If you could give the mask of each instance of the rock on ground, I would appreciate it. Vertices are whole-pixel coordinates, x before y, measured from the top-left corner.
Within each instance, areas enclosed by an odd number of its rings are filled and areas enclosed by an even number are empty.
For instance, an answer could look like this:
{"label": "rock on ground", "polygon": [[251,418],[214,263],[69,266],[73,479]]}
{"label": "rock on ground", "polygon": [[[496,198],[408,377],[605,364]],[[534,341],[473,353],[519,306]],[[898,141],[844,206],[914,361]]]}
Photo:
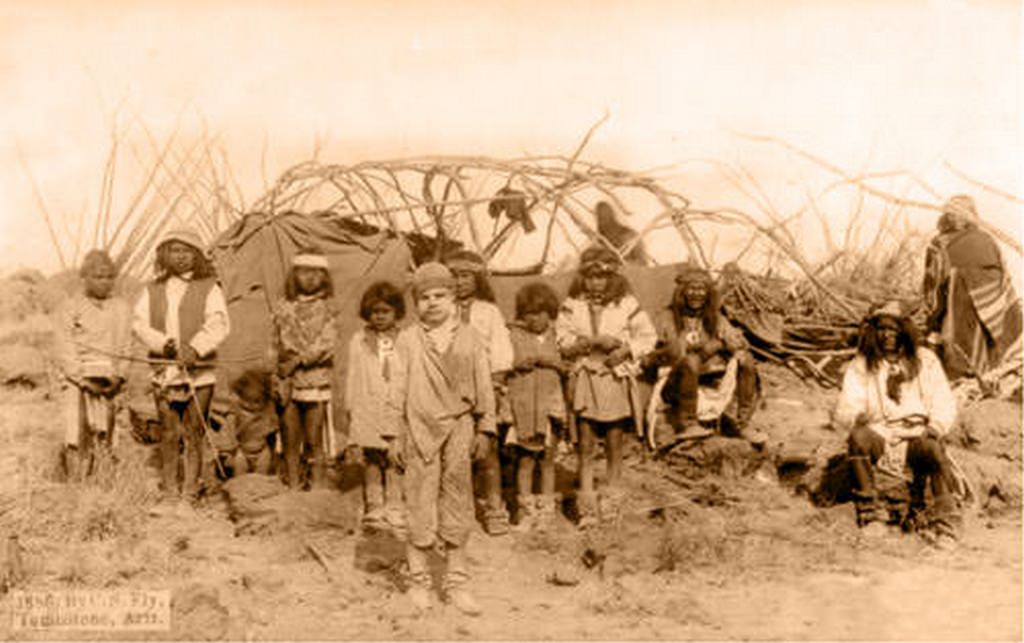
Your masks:
{"label": "rock on ground", "polygon": [[229,516],[236,524],[236,534],[268,534],[291,530],[311,530],[328,528],[346,533],[352,533],[358,524],[359,508],[353,494],[339,495],[336,490],[329,489],[304,492],[291,491],[275,476],[249,474],[230,479],[222,488],[228,500]]}

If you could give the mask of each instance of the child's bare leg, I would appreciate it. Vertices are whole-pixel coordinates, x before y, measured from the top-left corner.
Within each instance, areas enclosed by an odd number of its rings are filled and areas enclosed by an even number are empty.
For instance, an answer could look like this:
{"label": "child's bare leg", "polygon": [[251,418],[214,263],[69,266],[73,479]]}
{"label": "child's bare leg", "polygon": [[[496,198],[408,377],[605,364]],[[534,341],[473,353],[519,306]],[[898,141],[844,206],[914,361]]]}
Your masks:
{"label": "child's bare leg", "polygon": [[270,446],[264,446],[256,457],[254,472],[263,475],[267,475],[271,472],[272,454]]}
{"label": "child's bare leg", "polygon": [[232,462],[233,476],[235,477],[251,473],[247,457],[244,452],[239,448],[232,458]]}
{"label": "child's bare leg", "polygon": [[499,453],[499,445],[497,437],[491,437],[489,450],[481,464],[485,498],[485,530],[491,535],[498,535],[506,533],[508,529],[508,516],[502,495],[502,474]]}
{"label": "child's bare leg", "polygon": [[546,496],[552,496],[555,492],[555,456],[557,449],[554,444],[545,448],[540,457],[539,463],[540,473],[540,493]]}
{"label": "child's bare leg", "polygon": [[372,521],[378,519],[384,506],[384,466],[386,459],[379,449],[364,449],[364,519]]}
{"label": "child's bare leg", "polygon": [[202,468],[204,445],[206,439],[204,425],[212,395],[213,386],[204,386],[195,390],[195,398],[189,401],[182,419],[185,448],[184,453],[185,458],[184,467],[183,494],[189,498],[195,497],[198,491]]}
{"label": "child's bare leg", "polygon": [[309,447],[311,463],[311,488],[316,489],[326,488],[326,459],[323,435],[325,412],[325,404],[321,402],[314,402],[306,405],[303,422],[306,443]]}
{"label": "child's bare leg", "polygon": [[623,462],[623,425],[619,423],[608,428],[606,438],[607,460],[607,481],[609,486],[617,486],[621,482]]}
{"label": "child's bare leg", "polygon": [[406,523],[403,496],[403,484],[401,471],[389,464],[382,469],[384,487],[385,511],[392,526],[404,529]]}
{"label": "child's bare leg", "polygon": [[179,491],[178,484],[178,474],[180,453],[181,431],[181,419],[177,409],[173,408],[169,401],[161,397],[157,397],[156,401],[161,428],[160,454],[161,458],[161,485],[163,493],[177,495]]}
{"label": "child's bare leg", "polygon": [[516,482],[517,504],[517,517],[520,528],[531,528],[534,522],[531,518],[535,515],[536,499],[533,493],[534,475],[537,462],[535,453],[524,449],[516,448],[517,459]]}
{"label": "child's bare leg", "polygon": [[517,476],[517,485],[516,490],[519,497],[529,496],[533,493],[534,472],[536,465],[536,460],[534,454],[526,450],[518,449]]}
{"label": "child's bare leg", "polygon": [[80,393],[79,438],[77,452],[77,481],[82,482],[91,475],[94,463],[97,437],[88,420],[87,398],[85,393]]}
{"label": "child's bare leg", "polygon": [[593,457],[596,443],[596,439],[591,423],[586,420],[580,419],[578,424],[579,438],[578,452],[579,458],[579,488],[581,494],[592,494],[594,490]]}
{"label": "child's bare leg", "polygon": [[282,417],[284,425],[284,432],[283,441],[287,481],[289,488],[298,489],[300,482],[300,458],[303,442],[302,419],[297,401],[292,401],[285,407]]}

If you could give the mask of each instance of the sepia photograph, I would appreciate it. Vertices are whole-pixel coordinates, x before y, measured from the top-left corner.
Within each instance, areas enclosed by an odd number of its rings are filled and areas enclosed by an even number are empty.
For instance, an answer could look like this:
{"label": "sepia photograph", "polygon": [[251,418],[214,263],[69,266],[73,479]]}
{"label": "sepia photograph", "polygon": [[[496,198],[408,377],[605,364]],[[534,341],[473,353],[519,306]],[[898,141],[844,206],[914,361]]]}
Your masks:
{"label": "sepia photograph", "polygon": [[86,2],[7,0],[0,5],[0,611],[1,641],[361,641],[374,640],[1017,641],[1022,640],[1022,447],[1024,171],[1024,7],[1018,0],[491,0],[158,0]]}

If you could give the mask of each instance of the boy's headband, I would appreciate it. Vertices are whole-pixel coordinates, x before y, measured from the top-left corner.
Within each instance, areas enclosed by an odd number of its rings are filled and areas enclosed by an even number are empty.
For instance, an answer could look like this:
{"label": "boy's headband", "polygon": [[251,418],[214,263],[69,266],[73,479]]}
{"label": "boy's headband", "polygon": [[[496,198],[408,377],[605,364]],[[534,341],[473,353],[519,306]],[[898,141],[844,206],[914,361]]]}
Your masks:
{"label": "boy's headband", "polygon": [[298,254],[293,257],[292,262],[292,266],[299,267],[320,268],[326,270],[330,269],[329,268],[328,262],[325,256],[312,254]]}

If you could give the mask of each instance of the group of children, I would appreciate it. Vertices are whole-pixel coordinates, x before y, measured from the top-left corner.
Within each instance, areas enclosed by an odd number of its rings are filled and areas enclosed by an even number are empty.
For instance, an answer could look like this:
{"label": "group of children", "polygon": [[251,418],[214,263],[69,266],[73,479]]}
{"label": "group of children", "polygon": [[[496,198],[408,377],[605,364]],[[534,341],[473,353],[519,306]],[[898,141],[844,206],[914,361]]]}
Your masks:
{"label": "group of children", "polygon": [[[417,320],[406,324],[404,291],[386,280],[372,284],[362,295],[358,312],[365,324],[349,341],[343,402],[349,440],[345,455],[364,464],[365,525],[407,529],[412,601],[421,609],[430,605],[428,554],[435,549],[446,554],[445,596],[464,612],[479,611],[468,591],[465,545],[475,518],[474,496],[483,496],[483,523],[488,534],[502,534],[510,528],[501,485],[502,458],[515,458],[518,524],[530,527],[556,516],[555,455],[560,441],[577,443],[579,457],[577,507],[582,527],[618,505],[616,490],[622,477],[624,434],[642,424],[643,407],[637,381],[644,358],[653,353],[659,334],[630,289],[617,254],[601,246],[582,252],[579,268],[564,302],[541,280],[524,285],[515,296],[516,319],[508,324],[495,304],[482,257],[463,250],[415,269],[410,288]],[[338,318],[326,256],[305,248],[293,257],[283,297],[272,309],[275,372],[247,371],[231,383],[233,404],[224,424],[238,443],[230,465],[235,473],[270,473],[275,451],[283,454],[285,480],[291,486],[324,487],[328,460],[333,455],[330,410]],[[184,229],[167,235],[157,249],[156,276],[136,303],[131,328],[149,351],[155,399],[161,424],[162,484],[168,494],[189,497],[197,494],[204,450],[210,446],[209,404],[213,394],[215,353],[230,331],[225,300],[197,234]],[[79,345],[97,347],[104,359],[85,373],[67,368],[67,377],[85,400],[109,400],[122,384],[125,331],[110,332],[108,337],[78,332]],[[83,266],[88,306],[97,326],[116,328],[117,306],[108,302],[115,269],[109,259],[91,259]],[[594,454],[601,438],[605,442],[607,466],[606,482],[599,496],[595,485]],[[96,425],[93,413],[76,415],[76,427]],[[83,448],[81,436],[95,431],[69,431],[69,442]],[[88,355],[68,352],[66,364],[87,362]],[[479,484],[474,495],[474,466]]]}

